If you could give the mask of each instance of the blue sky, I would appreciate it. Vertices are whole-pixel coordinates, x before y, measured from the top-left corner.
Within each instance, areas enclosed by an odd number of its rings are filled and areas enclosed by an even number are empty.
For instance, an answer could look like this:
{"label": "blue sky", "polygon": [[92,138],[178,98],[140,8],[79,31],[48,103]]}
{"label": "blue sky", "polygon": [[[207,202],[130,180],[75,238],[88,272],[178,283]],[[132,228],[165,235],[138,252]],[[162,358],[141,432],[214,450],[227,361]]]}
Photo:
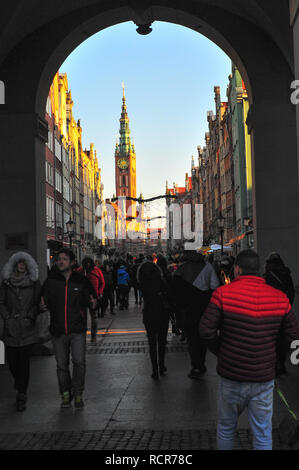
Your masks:
{"label": "blue sky", "polygon": [[207,129],[206,111],[215,109],[213,86],[220,85],[222,102],[226,100],[226,89],[231,68],[231,62],[228,56],[217,46],[199,33],[184,27],[162,22],[154,22],[153,31],[149,36],[142,36],[136,33],[136,26],[132,21],[108,28],[91,37],[79,46],[60,67],[60,72],[66,72],[74,103],[73,112],[76,119],[80,119],[83,132],[83,147],[88,146],[90,142],[94,142],[102,172],[102,180],[104,184],[104,197],[111,197],[115,191],[114,172],[114,153],[122,102],[122,80],[125,84],[127,104],[131,132],[135,145],[137,166],[137,194],[142,192],[145,197],[164,194],[166,178],[170,187],[175,181],[180,186],[184,185],[185,172],[190,172],[192,154],[197,160],[197,145],[203,146],[205,133]]}

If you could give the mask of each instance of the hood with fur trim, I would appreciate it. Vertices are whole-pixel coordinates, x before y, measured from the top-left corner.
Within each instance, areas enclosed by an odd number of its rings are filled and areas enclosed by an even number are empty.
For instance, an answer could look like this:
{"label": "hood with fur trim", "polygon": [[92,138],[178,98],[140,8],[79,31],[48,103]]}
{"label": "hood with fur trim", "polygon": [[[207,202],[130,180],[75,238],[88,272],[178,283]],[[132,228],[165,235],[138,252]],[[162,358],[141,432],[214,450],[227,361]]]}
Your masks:
{"label": "hood with fur trim", "polygon": [[36,262],[30,254],[25,252],[20,251],[12,255],[9,260],[4,266],[2,272],[2,276],[3,280],[9,280],[17,263],[22,260],[26,264],[29,275],[29,277],[32,282],[37,282],[39,274],[38,270],[38,266]]}

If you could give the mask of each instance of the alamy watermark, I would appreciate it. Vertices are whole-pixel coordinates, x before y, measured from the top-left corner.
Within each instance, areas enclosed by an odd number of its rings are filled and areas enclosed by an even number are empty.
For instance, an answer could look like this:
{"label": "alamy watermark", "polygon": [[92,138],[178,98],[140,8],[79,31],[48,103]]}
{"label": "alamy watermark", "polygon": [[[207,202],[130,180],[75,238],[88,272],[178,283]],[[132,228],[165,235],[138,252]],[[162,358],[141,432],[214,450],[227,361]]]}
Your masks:
{"label": "alamy watermark", "polygon": [[[125,197],[119,197],[117,205],[108,203],[104,203],[97,206],[96,211],[96,215],[98,219],[96,226],[95,234],[98,239],[116,239],[120,240],[129,239],[135,241],[139,239],[157,239],[166,240],[170,239],[179,240],[184,240],[184,246],[185,250],[194,250],[202,247],[203,239],[203,204],[185,204],[171,203],[165,210],[165,217],[166,221],[165,226],[160,230],[150,227],[148,220],[142,217],[143,212],[141,204],[132,204],[128,207],[126,206],[127,202]],[[139,230],[136,229],[136,224],[139,224]]]}
{"label": "alamy watermark", "polygon": [[0,365],[4,365],[5,363],[5,347],[3,341],[0,341]]}
{"label": "alamy watermark", "polygon": [[299,104],[299,80],[294,80],[291,84],[290,88],[294,90],[291,94],[291,97],[290,97],[292,104],[297,105]]}
{"label": "alamy watermark", "polygon": [[5,86],[4,82],[0,80],[0,105],[3,104],[1,105],[5,104]]}
{"label": "alamy watermark", "polygon": [[299,363],[299,340],[295,340],[293,341],[292,342],[290,348],[295,351],[293,351],[290,356],[290,361],[292,365],[298,365]]}

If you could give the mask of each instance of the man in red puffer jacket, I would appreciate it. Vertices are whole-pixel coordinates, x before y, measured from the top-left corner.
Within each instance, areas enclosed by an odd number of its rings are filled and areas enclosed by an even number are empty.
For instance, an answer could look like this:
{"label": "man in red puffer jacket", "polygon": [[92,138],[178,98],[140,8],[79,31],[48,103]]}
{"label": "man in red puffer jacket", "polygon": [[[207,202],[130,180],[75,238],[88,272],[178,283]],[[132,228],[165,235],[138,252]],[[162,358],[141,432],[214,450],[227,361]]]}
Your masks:
{"label": "man in red puffer jacket", "polygon": [[[105,285],[105,281],[101,269],[98,268],[90,257],[87,257],[82,260],[82,267],[78,268],[77,271],[82,274],[86,276],[90,281],[93,287],[95,292],[97,295],[98,303],[100,303],[102,298]],[[91,318],[91,342],[96,343],[97,337],[97,309],[90,309],[89,310]]]}
{"label": "man in red puffer jacket", "polygon": [[200,322],[200,337],[207,342],[208,347],[218,356],[217,371],[220,377],[218,393],[218,411],[217,444],[219,450],[232,450],[234,442],[234,436],[239,416],[246,407],[253,435],[253,445],[256,450],[272,450],[272,429],[273,395],[276,362],[277,358],[277,342],[280,337],[287,349],[292,340],[299,339],[299,328],[288,298],[285,293],[266,284],[266,280],[259,275],[260,263],[258,254],[252,250],[246,250],[239,253],[235,261],[234,274],[235,278],[230,284],[220,287],[214,291],[210,302]]}

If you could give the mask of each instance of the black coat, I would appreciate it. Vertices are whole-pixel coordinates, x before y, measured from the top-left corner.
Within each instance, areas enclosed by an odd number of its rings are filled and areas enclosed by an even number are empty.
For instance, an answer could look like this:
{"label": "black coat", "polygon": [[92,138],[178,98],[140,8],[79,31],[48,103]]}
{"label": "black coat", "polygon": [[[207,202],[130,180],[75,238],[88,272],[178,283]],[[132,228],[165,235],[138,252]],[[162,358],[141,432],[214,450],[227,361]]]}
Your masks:
{"label": "black coat", "polygon": [[50,273],[42,288],[42,295],[46,305],[50,312],[50,331],[53,336],[57,337],[64,334],[79,333],[84,333],[87,328],[87,308],[90,302],[90,296],[97,297],[89,280],[84,276],[74,270],[67,282],[64,276],[60,273],[58,269],[54,269]]}
{"label": "black coat", "polygon": [[167,302],[166,298],[167,294],[166,290],[166,286],[163,280],[162,270],[152,262],[149,261],[142,264],[138,272],[138,278],[144,301],[143,316],[143,321],[145,325],[155,323],[155,324],[167,322],[169,321],[169,312],[166,304]]}
{"label": "black coat", "polygon": [[175,298],[175,300],[177,311],[184,315],[184,320],[188,323],[198,323],[209,303],[212,294],[212,290],[203,291],[194,286],[193,282],[206,265],[204,261],[199,257],[194,256],[194,259],[191,259],[180,265],[174,273],[172,287]]}
{"label": "black coat", "polygon": [[4,321],[4,329],[3,340],[7,346],[18,347],[32,344],[37,342],[35,323],[36,317],[39,313],[40,291],[40,282],[36,281],[25,287],[14,287],[9,280],[4,280],[0,288],[0,314]]}
{"label": "black coat", "polygon": [[268,285],[269,285],[284,292],[288,296],[291,306],[294,300],[295,294],[294,286],[289,268],[284,265],[280,260],[269,260],[266,264],[266,269],[264,277]]}

